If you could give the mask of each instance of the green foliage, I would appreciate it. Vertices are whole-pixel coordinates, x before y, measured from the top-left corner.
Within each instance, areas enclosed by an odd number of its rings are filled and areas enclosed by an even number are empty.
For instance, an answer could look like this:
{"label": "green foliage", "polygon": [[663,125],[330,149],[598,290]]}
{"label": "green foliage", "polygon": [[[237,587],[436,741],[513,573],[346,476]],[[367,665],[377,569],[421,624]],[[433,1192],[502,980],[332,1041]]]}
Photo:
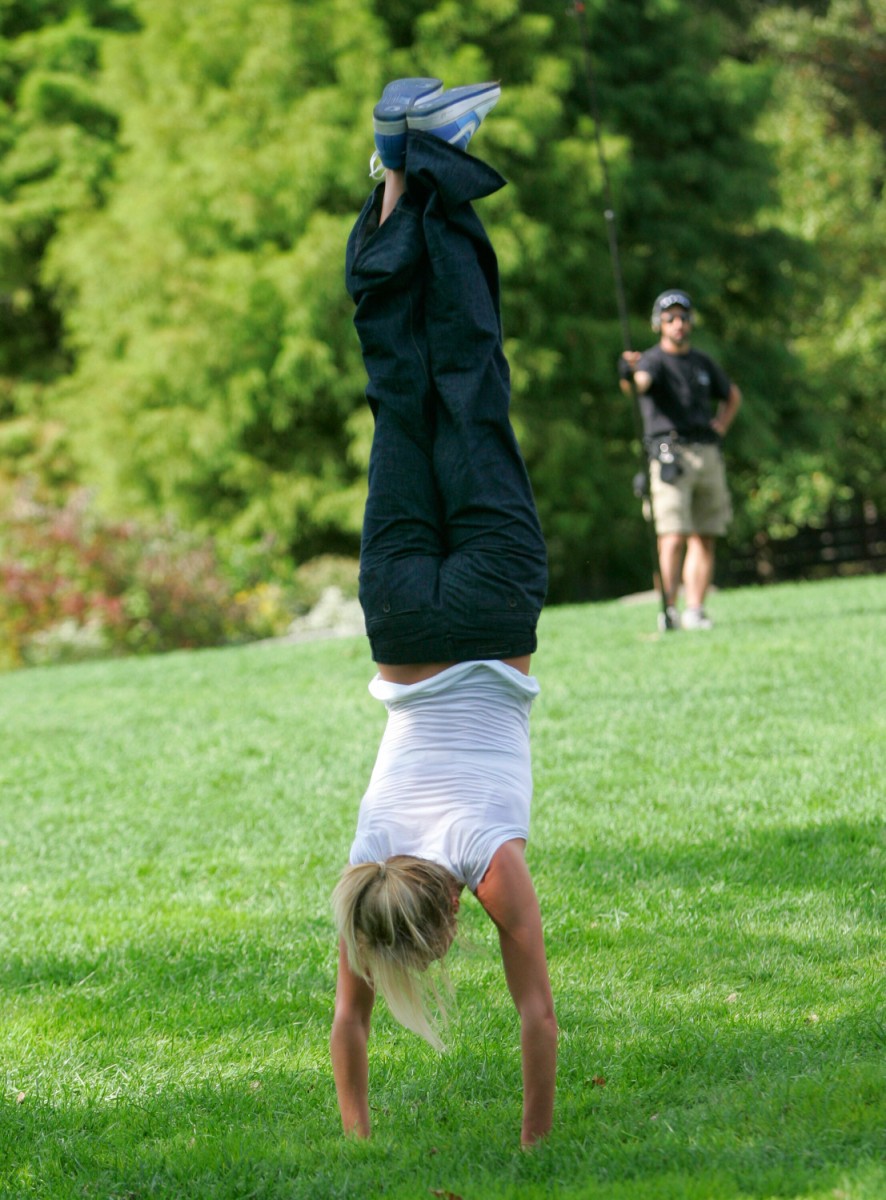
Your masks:
{"label": "green foliage", "polygon": [[127,171],[103,212],[70,223],[50,256],[51,277],[76,297],[67,323],[78,366],[60,396],[80,454],[109,504],[134,509],[172,509],[188,524],[245,543],[271,534],[301,558],[356,545],[365,485],[348,455],[347,424],[362,389],[358,352],[350,326],[350,303],[341,284],[343,244],[361,188],[355,184],[364,136],[355,137],[349,113],[367,104],[369,85],[356,64],[375,36],[371,17],[358,6],[229,2],[217,4],[213,22],[171,0],[144,7],[144,32],[107,54],[106,90],[126,116]]}
{"label": "green foliage", "polygon": [[62,339],[60,299],[42,277],[44,255],[66,213],[86,211],[99,203],[112,173],[119,122],[116,113],[99,99],[96,83],[101,67],[101,47],[110,30],[132,28],[128,5],[67,3],[4,4],[0,16],[0,502],[16,479],[25,477],[38,481],[47,497],[56,497],[78,477],[65,429],[51,403],[50,386],[72,368]]}
{"label": "green foliage", "polygon": [[[425,71],[449,80],[501,76],[507,84],[501,105],[482,133],[483,151],[513,182],[483,208],[501,259],[515,414],[552,548],[553,598],[597,593],[643,581],[642,530],[629,484],[637,458],[631,414],[614,386],[614,361],[620,348],[590,120],[587,113],[575,21],[504,2],[399,6],[381,20],[369,5],[295,6],[267,0],[260,21],[242,0],[219,0],[212,26],[170,2],[144,6],[142,33],[107,49],[104,94],[109,107],[125,114],[126,172],[101,212],[70,220],[49,254],[48,275],[57,294],[71,294],[67,325],[77,367],[58,394],[79,455],[108,504],[126,509],[173,509],[184,522],[240,544],[272,533],[300,562],[322,552],[355,552],[362,506],[366,424],[361,412],[362,375],[340,273],[344,239],[366,185],[361,179],[371,143],[366,118],[381,81],[392,74]],[[605,67],[603,104],[619,136],[609,146],[637,262],[661,238],[693,287],[704,269],[712,291],[730,269],[732,302],[753,309],[773,235],[756,238],[749,225],[771,172],[750,132],[750,118],[766,100],[767,75],[761,69],[721,64],[711,22],[623,0],[618,12],[593,15],[595,54]],[[660,112],[662,90],[681,118],[663,179],[659,137],[674,121]],[[634,270],[628,285],[644,311],[662,279]],[[694,223],[673,212],[672,187],[685,196],[692,179]],[[639,21],[642,45],[625,54],[620,33],[625,22]],[[353,68],[360,53],[373,62],[375,78]]]}
{"label": "green foliage", "polygon": [[[791,523],[792,506],[814,522],[836,497],[856,495],[886,506],[886,443],[879,378],[886,351],[882,314],[886,306],[886,279],[879,265],[886,231],[886,149],[876,107],[883,94],[873,77],[886,45],[886,4],[835,0],[824,17],[778,10],[760,18],[756,31],[788,64],[779,74],[774,107],[763,125],[763,134],[775,148],[782,194],[768,213],[770,221],[811,246],[814,256],[795,276],[792,300],[792,348],[805,367],[802,402],[818,436],[805,438],[805,451],[786,438],[788,454],[776,450],[762,459],[759,484],[748,492],[749,514],[759,524]],[[814,475],[819,502],[805,507],[801,500]],[[795,475],[797,460],[805,458],[809,468]]]}
{"label": "green foliage", "polygon": [[[362,404],[363,372],[341,275],[345,238],[367,189],[371,107],[386,79],[401,73],[504,80],[503,98],[475,145],[511,182],[481,206],[501,262],[514,420],[527,456],[551,552],[552,600],[599,596],[647,584],[645,534],[630,484],[641,457],[632,412],[616,386],[615,362],[622,346],[604,212],[607,204],[576,13],[543,0],[396,1],[216,0],[202,7],[169,1],[6,3],[0,13],[0,505],[22,475],[55,503],[73,484],[89,484],[106,512],[157,520],[166,515],[234,550],[273,545],[279,571],[323,554],[353,556],[357,550],[371,422]],[[849,488],[883,502],[883,437],[873,384],[882,360],[882,127],[877,68],[883,45],[883,0],[837,0],[772,6],[757,0],[678,5],[669,0],[615,0],[590,6],[586,24],[634,340],[646,345],[650,300],[675,282],[693,291],[699,310],[698,344],[719,358],[744,390],[745,408],[728,441],[731,478],[739,499],[736,539],[821,513]]]}

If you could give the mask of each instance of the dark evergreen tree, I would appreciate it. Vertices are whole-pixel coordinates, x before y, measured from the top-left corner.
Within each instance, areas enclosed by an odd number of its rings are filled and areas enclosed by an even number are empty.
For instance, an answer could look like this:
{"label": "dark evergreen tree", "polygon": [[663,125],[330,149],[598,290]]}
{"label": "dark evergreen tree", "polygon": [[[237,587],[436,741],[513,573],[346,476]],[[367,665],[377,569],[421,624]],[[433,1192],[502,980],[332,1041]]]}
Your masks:
{"label": "dark evergreen tree", "polygon": [[65,451],[63,431],[47,407],[46,388],[70,370],[70,357],[63,345],[60,302],[42,276],[45,254],[67,213],[91,209],[100,204],[111,176],[117,145],[118,115],[99,98],[96,86],[100,74],[102,41],[113,32],[135,28],[127,2],[4,2],[0,10],[0,482],[31,473],[50,483],[71,474],[72,465]]}

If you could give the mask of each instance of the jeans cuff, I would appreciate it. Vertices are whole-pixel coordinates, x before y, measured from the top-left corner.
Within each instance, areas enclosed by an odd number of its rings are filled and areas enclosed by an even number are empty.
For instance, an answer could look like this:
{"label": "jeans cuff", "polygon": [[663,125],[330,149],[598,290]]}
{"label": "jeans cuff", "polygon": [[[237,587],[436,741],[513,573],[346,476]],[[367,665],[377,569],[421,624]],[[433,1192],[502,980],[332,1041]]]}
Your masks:
{"label": "jeans cuff", "polygon": [[407,188],[432,190],[437,193],[446,208],[455,208],[462,204],[490,195],[505,186],[507,181],[493,168],[480,159],[450,145],[432,134],[410,131],[407,140],[406,160],[405,164]]}

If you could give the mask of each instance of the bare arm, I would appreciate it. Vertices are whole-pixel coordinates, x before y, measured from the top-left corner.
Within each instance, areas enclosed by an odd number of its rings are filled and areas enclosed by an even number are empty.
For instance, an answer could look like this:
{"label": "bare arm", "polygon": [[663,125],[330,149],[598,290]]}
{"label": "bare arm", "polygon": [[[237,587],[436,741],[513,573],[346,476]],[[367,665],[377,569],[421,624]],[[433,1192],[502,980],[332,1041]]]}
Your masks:
{"label": "bare arm", "polygon": [[477,896],[498,929],[503,963],[508,986],[520,1017],[524,1097],[521,1143],[529,1147],[551,1130],[553,1116],[558,1034],[544,945],[541,917],[537,897],[524,857],[524,842],[513,839],[500,847],[477,890]]}
{"label": "bare arm", "polygon": [[368,1053],[367,1048],[371,1017],[375,996],[374,992],[364,980],[351,971],[343,942],[339,950],[339,967],[334,1016],[330,1044],[333,1072],[344,1131],[366,1139],[370,1134],[370,1122],[368,1100]]}
{"label": "bare arm", "polygon": [[[639,394],[645,393],[651,385],[652,377],[648,371],[636,369],[642,355],[641,351],[630,350],[623,352],[622,358],[631,368],[633,372],[633,386]],[[621,390],[627,395],[632,394],[632,385],[630,380],[620,379]]]}
{"label": "bare arm", "polygon": [[740,406],[742,398],[740,390],[736,385],[732,384],[727,398],[719,404],[717,412],[711,424],[711,428],[722,437],[725,435],[734,420]]}

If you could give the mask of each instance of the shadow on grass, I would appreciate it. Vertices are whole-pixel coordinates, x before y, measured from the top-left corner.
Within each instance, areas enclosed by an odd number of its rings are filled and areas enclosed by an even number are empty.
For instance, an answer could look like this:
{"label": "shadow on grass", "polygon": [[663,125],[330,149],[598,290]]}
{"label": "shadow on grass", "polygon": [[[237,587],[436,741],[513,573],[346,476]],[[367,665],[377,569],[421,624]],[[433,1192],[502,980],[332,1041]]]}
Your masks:
{"label": "shadow on grass", "polygon": [[608,835],[605,843],[582,848],[573,844],[545,852],[545,868],[581,873],[598,865],[605,877],[619,872],[625,878],[657,882],[666,887],[692,887],[726,880],[729,884],[760,889],[762,899],[774,889],[844,893],[851,887],[859,888],[855,898],[873,915],[884,910],[878,882],[882,879],[886,849],[886,823],[869,820],[855,822],[843,819],[798,826],[772,827],[756,830],[743,829],[731,838],[657,846],[616,845]]}
{"label": "shadow on grass", "polygon": [[[881,1030],[879,1047],[861,1031],[855,1016],[832,1022],[828,1028],[804,1028],[803,1023],[772,1030],[700,1003],[679,1008],[666,1004],[644,1024],[630,1016],[619,1029],[589,1029],[564,1048],[561,1058],[559,1116],[567,1128],[585,1130],[589,1172],[599,1183],[651,1179],[663,1174],[679,1175],[687,1182],[712,1172],[721,1180],[732,1180],[736,1194],[754,1197],[817,1195],[857,1166],[883,1161],[885,1112]],[[605,1086],[592,1086],[588,1063],[593,1062]]]}
{"label": "shadow on grass", "polygon": [[297,947],[239,932],[223,939],[197,928],[179,935],[120,945],[94,954],[82,951],[37,957],[5,956],[2,991],[10,1002],[12,1054],[7,1053],[7,1099],[0,1106],[0,1196],[105,1197],[181,1196],[318,1195],[307,1184],[326,1167],[317,1147],[340,1134],[326,1047],[334,992],[331,949],[304,928]]}
{"label": "shadow on grass", "polygon": [[[319,1067],[300,1071],[246,1072],[210,1080],[102,1097],[64,1097],[52,1103],[27,1098],[2,1120],[14,1137],[0,1154],[0,1196],[51,1196],[56,1200],[87,1195],[131,1199],[152,1196],[209,1198],[220,1197],[322,1195],[315,1185],[328,1172],[327,1155],[334,1128],[328,1085]],[[324,1119],[311,1112],[319,1107]]]}
{"label": "shadow on grass", "polygon": [[750,836],[745,834],[733,844],[711,843],[692,848],[679,848],[665,853],[647,852],[644,857],[650,870],[657,873],[678,873],[687,869],[697,873],[725,872],[764,885],[777,883],[787,887],[840,890],[853,880],[871,880],[872,855],[880,856],[886,848],[886,824],[872,821],[855,822],[842,819],[799,826],[763,829]]}
{"label": "shadow on grass", "polygon": [[[500,980],[494,990],[467,972],[454,1051],[440,1060],[381,1016],[372,1048],[372,1094],[377,1135],[368,1147],[342,1140],[326,1053],[334,980],[326,925],[301,927],[293,943],[242,929],[224,939],[201,929],[106,950],[4,961],[4,987],[32,1031],[42,1022],[62,1044],[28,1057],[34,1079],[20,1105],[7,1098],[0,1116],[11,1136],[1,1154],[0,1195],[71,1197],[292,1197],[419,1196],[433,1189],[492,1200],[505,1196],[720,1197],[791,1197],[836,1188],[875,1169],[884,1147],[883,1024],[874,990],[852,979],[820,1021],[811,1022],[809,1004],[835,986],[843,933],[839,919],[806,937],[780,923],[777,903],[768,923],[740,920],[744,897],[760,906],[818,894],[873,923],[880,905],[869,884],[883,845],[880,825],[841,821],[744,834],[735,843],[601,849],[600,904],[617,906],[631,889],[648,883],[645,902],[620,925],[569,931],[549,930],[566,964],[556,993],[563,1031],[557,1131],[536,1156],[516,1152],[520,1078],[515,1020]],[[592,857],[572,848],[547,855],[543,871],[579,888],[594,875]],[[860,950],[868,966],[875,942]]]}
{"label": "shadow on grass", "polygon": [[237,1042],[242,1029],[290,1030],[295,1024],[329,1019],[334,991],[333,955],[325,937],[305,933],[297,947],[265,939],[247,929],[223,938],[197,928],[179,937],[153,935],[144,945],[129,941],[90,953],[88,949],[42,956],[6,955],[2,961],[3,993],[17,996],[19,1008],[38,1007],[49,1013],[58,1032],[82,1033],[84,1025],[94,1033],[111,1032],[115,1042],[145,1037],[189,1039],[211,1034]]}
{"label": "shadow on grass", "polygon": [[[883,907],[876,880],[882,878],[883,828],[879,823],[838,821],[756,832],[727,845],[719,841],[667,847],[608,847],[583,854],[571,847],[544,864],[556,877],[595,880],[602,919],[584,932],[585,986],[558,988],[558,1008],[565,1033],[561,1067],[560,1111],[568,1128],[586,1127],[594,1141],[592,1175],[601,1182],[682,1173],[687,1182],[713,1170],[720,1182],[709,1194],[720,1195],[725,1177],[746,1196],[793,1196],[837,1186],[845,1173],[862,1164],[881,1162],[886,1148],[886,1078],[882,1060],[886,1044],[881,939]],[[581,933],[573,929],[566,956],[575,959]]]}
{"label": "shadow on grass", "polygon": [[[791,607],[789,619],[792,626],[813,624],[832,627],[835,620],[842,622],[857,620],[881,619],[883,612],[882,600],[879,596],[872,594],[870,604],[839,605],[832,602],[817,608],[811,606],[804,609]],[[732,619],[738,624],[759,627],[776,627],[785,623],[785,613],[779,607],[773,607],[764,612],[745,610]],[[875,633],[873,626],[869,632]]]}
{"label": "shadow on grass", "polygon": [[[0,1154],[0,1195],[52,1197],[56,1200],[87,1196],[123,1198],[165,1197],[234,1200],[252,1196],[331,1200],[367,1196],[418,1197],[436,1191],[468,1197],[616,1197],[714,1200],[718,1197],[793,1197],[826,1194],[846,1180],[861,1179],[879,1159],[875,1077],[856,1066],[841,1077],[845,1111],[822,1105],[819,1090],[785,1078],[763,1106],[748,1085],[693,1090],[691,1102],[659,1096],[653,1109],[633,1085],[620,1089],[615,1078],[587,1104],[567,1074],[562,1083],[558,1133],[533,1157],[518,1153],[513,1115],[495,1104],[483,1109],[483,1084],[471,1088],[457,1073],[462,1064],[419,1082],[428,1092],[418,1105],[409,1089],[387,1091],[387,1113],[376,1112],[377,1132],[371,1144],[356,1144],[341,1137],[328,1079],[323,1069],[266,1072],[259,1080],[247,1071],[221,1081],[90,1103],[22,1104],[0,1116],[12,1139]],[[851,1130],[846,1119],[864,1108],[870,1110],[864,1128],[857,1117]],[[446,1094],[458,1077],[461,1106]],[[874,1199],[878,1192],[850,1190],[843,1194]],[[391,1061],[390,1067],[408,1077],[408,1064]]]}
{"label": "shadow on grass", "polygon": [[32,1081],[21,1076],[22,1099],[0,1101],[0,1122],[9,1135],[0,1148],[0,1196],[70,1198],[88,1196],[135,1200],[150,1196],[237,1200],[248,1197],[318,1198],[426,1194],[429,1188],[449,1189],[454,1180],[474,1193],[476,1177],[520,1179],[537,1169],[519,1153],[519,1056],[513,1029],[498,1038],[481,1019],[452,1055],[439,1057],[380,1012],[373,1041],[371,1105],[378,1134],[368,1146],[342,1138],[327,1050],[334,981],[325,966],[286,970],[279,947],[254,945],[246,962],[235,944],[190,948],[170,941],[166,947],[130,947],[96,961],[79,954],[12,964],[16,985],[35,993],[29,1028],[35,1031],[44,1015],[58,1040],[52,1064],[32,1055]]}

